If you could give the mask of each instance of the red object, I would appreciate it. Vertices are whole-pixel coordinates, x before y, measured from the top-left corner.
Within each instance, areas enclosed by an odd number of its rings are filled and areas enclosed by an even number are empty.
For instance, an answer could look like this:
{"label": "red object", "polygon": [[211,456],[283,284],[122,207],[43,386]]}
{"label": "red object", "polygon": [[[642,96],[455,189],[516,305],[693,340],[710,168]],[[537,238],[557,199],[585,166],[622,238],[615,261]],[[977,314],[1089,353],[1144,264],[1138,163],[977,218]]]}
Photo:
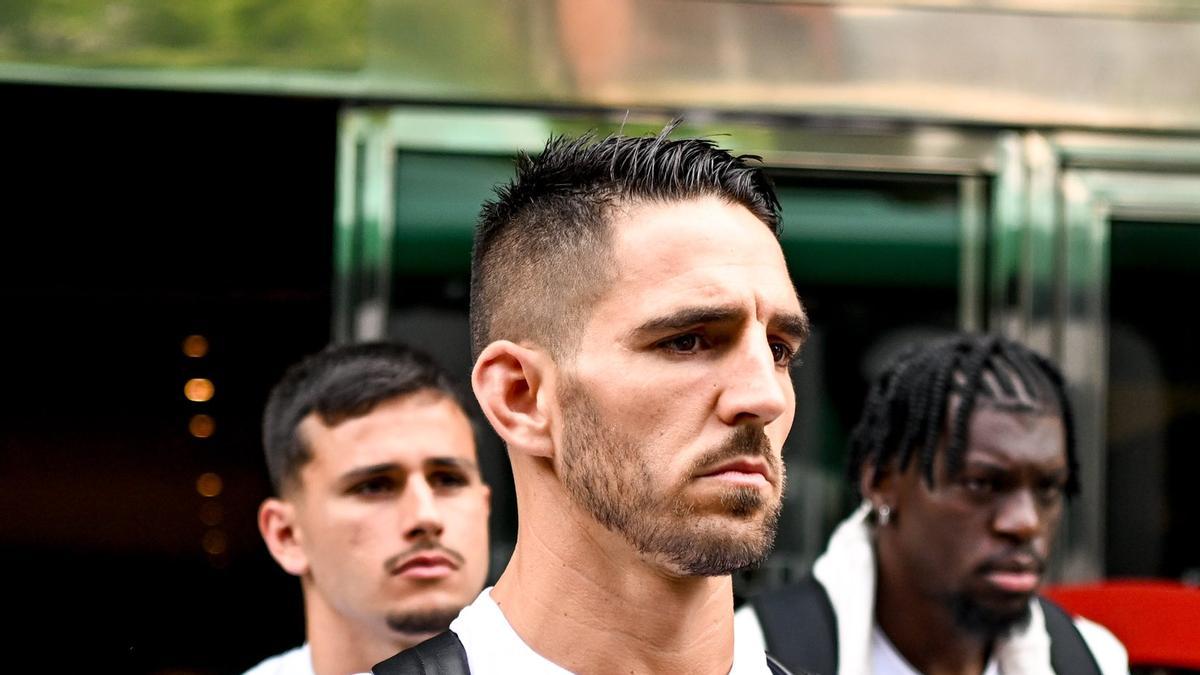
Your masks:
{"label": "red object", "polygon": [[1103,625],[1122,641],[1128,651],[1131,666],[1152,666],[1200,669],[1200,588],[1172,581],[1145,579],[1141,580],[1111,580],[1092,584],[1055,586],[1045,589],[1044,594],[1062,606],[1071,614],[1082,616]]}

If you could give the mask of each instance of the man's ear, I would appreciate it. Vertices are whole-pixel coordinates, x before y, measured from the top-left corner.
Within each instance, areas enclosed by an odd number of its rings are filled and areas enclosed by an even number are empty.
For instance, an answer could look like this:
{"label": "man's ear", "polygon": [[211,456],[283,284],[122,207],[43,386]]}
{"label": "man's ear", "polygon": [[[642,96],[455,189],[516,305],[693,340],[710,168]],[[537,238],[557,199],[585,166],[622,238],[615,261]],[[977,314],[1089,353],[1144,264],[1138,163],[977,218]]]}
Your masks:
{"label": "man's ear", "polygon": [[285,571],[293,575],[300,576],[308,572],[309,566],[306,554],[302,546],[302,535],[296,523],[295,505],[291,502],[276,498],[268,498],[261,505],[258,514],[258,524],[260,532],[272,556]]}
{"label": "man's ear", "polygon": [[864,466],[860,476],[859,491],[864,499],[871,502],[873,508],[877,509],[880,505],[886,505],[892,509],[896,508],[895,484],[897,476],[895,468],[890,465],[871,464]]}
{"label": "man's ear", "polygon": [[553,361],[545,353],[504,340],[490,343],[479,356],[472,372],[472,387],[482,410],[496,431],[511,450],[542,457],[554,457],[554,448],[551,434],[550,389],[546,387],[548,376],[553,367]]}

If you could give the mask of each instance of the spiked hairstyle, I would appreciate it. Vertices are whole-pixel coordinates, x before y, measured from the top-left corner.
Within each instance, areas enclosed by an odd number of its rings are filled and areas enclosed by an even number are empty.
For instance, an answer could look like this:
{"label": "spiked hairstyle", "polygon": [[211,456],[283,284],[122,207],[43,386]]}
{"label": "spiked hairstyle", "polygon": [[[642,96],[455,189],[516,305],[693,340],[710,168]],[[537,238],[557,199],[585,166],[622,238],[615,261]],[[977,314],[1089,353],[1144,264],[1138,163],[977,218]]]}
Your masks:
{"label": "spiked hairstyle", "polygon": [[518,155],[514,180],[496,190],[496,199],[484,203],[475,236],[472,258],[470,317],[473,355],[477,357],[486,345],[498,339],[530,340],[558,355],[571,352],[578,329],[612,276],[610,223],[619,210],[644,203],[666,203],[711,195],[746,208],[779,236],[780,205],[768,176],[751,162],[761,159],[750,155],[734,156],[706,139],[668,139],[680,121],[676,120],[655,136],[629,137],[618,135],[551,138],[539,156]]}
{"label": "spiked hairstyle", "polygon": [[935,452],[945,431],[945,459],[948,475],[955,476],[961,470],[970,417],[978,404],[1012,412],[1040,412],[1062,416],[1068,469],[1066,495],[1076,495],[1079,486],[1072,413],[1061,373],[1048,359],[1013,341],[994,335],[958,334],[951,337],[914,345],[897,356],[871,384],[860,421],[850,434],[849,478],[854,490],[859,490],[863,472],[894,463],[904,472],[915,458],[928,485],[933,486]]}
{"label": "spiked hairstyle", "polygon": [[325,425],[333,426],[347,420],[368,415],[377,405],[420,391],[430,391],[449,398],[465,411],[461,394],[447,373],[426,354],[400,344],[378,342],[331,346],[292,365],[270,393],[263,417],[263,445],[270,478],[277,495],[281,494],[297,476],[302,467],[311,459],[311,451],[299,428],[302,421],[311,413],[317,414]]}

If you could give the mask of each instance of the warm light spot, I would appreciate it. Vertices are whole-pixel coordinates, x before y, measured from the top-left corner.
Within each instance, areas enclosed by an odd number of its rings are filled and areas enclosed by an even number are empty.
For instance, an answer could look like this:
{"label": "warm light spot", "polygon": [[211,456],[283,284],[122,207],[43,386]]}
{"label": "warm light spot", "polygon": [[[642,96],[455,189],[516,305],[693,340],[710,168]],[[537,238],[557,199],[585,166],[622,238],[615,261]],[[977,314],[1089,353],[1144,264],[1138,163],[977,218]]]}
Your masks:
{"label": "warm light spot", "polygon": [[223,554],[227,548],[227,538],[224,532],[219,529],[211,529],[206,532],[203,537],[201,543],[204,550],[209,554],[214,556]]}
{"label": "warm light spot", "polygon": [[207,438],[213,435],[215,431],[215,422],[213,418],[206,414],[196,414],[190,419],[188,427],[190,434],[197,438]]}
{"label": "warm light spot", "polygon": [[195,402],[204,402],[209,400],[213,397],[215,389],[213,384],[210,380],[203,378],[194,378],[187,381],[184,388],[185,397],[189,400]]}
{"label": "warm light spot", "polygon": [[219,501],[213,500],[207,500],[201,504],[199,511],[199,518],[202,523],[208,526],[213,527],[219,525],[223,519],[223,509]]}
{"label": "warm light spot", "polygon": [[199,358],[206,355],[209,347],[207,339],[203,335],[194,334],[187,337],[184,341],[182,346],[183,352],[186,356],[194,358]]}
{"label": "warm light spot", "polygon": [[215,473],[207,472],[202,474],[197,478],[196,485],[196,489],[198,493],[205,497],[215,497],[221,494],[223,487],[222,479]]}

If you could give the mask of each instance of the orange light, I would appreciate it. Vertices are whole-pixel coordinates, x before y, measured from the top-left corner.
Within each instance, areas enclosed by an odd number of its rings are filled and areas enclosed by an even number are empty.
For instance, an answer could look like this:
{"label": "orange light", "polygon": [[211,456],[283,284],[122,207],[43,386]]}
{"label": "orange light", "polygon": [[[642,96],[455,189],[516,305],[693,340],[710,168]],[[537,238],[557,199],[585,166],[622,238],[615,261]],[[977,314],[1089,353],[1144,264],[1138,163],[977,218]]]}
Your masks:
{"label": "orange light", "polygon": [[214,556],[223,554],[227,548],[227,538],[224,532],[219,529],[211,529],[206,532],[203,537],[201,543],[204,550],[209,554]]}
{"label": "orange light", "polygon": [[203,335],[194,334],[189,336],[183,341],[182,350],[185,355],[192,358],[201,358],[207,354],[209,347],[207,339]]}
{"label": "orange light", "polygon": [[194,378],[189,380],[185,383],[184,390],[185,397],[189,400],[195,402],[204,402],[210,400],[213,396],[215,392],[215,388],[213,384],[210,380],[203,378]]}
{"label": "orange light", "polygon": [[196,484],[196,489],[198,493],[205,497],[215,497],[221,494],[223,487],[223,482],[218,474],[210,472],[202,473],[197,479]]}
{"label": "orange light", "polygon": [[215,422],[213,418],[206,414],[196,414],[190,419],[188,427],[190,434],[197,438],[207,438],[213,435],[215,431]]}

